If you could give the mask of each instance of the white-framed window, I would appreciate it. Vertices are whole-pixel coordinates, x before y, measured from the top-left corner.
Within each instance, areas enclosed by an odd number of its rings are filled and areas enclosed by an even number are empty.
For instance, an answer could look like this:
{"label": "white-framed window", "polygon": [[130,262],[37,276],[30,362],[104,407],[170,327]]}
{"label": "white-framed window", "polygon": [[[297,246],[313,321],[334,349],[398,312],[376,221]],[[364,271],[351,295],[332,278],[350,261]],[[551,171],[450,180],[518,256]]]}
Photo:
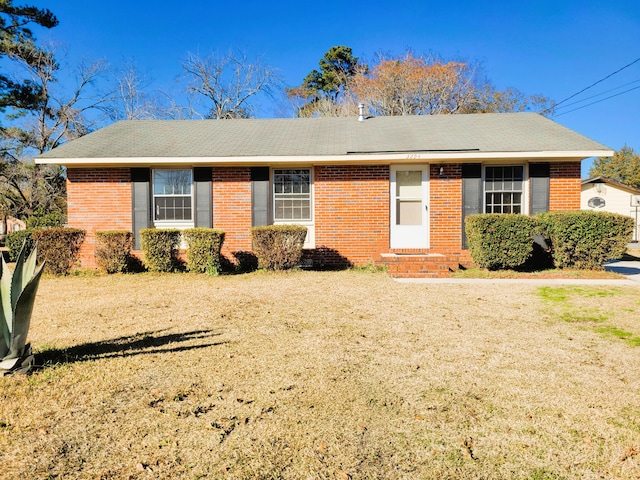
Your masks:
{"label": "white-framed window", "polygon": [[484,183],[485,197],[485,213],[524,213],[524,166],[520,165],[514,166],[485,166],[485,179]]}
{"label": "white-framed window", "polygon": [[312,180],[310,168],[297,168],[295,169],[274,169],[272,178],[273,190],[273,210],[274,222],[278,223],[312,222],[312,194],[311,190]]}
{"label": "white-framed window", "polygon": [[192,194],[193,174],[191,169],[155,169],[153,173],[153,217],[155,222],[176,222],[181,223],[193,221],[193,201]]}

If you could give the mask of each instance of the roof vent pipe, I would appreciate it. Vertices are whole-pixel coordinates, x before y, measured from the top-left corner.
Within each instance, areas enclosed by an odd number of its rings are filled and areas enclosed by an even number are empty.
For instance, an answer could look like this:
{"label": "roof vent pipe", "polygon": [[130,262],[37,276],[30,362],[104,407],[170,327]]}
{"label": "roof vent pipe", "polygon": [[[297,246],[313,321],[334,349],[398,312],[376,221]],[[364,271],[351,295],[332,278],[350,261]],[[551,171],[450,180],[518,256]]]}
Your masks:
{"label": "roof vent pipe", "polygon": [[358,121],[362,121],[361,122],[365,120],[364,111],[364,104],[360,103],[359,105],[358,103],[359,114]]}

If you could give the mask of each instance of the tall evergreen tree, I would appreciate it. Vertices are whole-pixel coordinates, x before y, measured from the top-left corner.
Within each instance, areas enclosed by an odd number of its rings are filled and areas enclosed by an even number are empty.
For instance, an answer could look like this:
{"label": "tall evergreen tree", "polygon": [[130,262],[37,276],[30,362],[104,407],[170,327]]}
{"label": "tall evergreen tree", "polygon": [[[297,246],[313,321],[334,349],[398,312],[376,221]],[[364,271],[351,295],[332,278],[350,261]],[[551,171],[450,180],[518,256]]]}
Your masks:
{"label": "tall evergreen tree", "polygon": [[[58,20],[50,10],[37,8],[32,6],[13,6],[13,0],[0,0],[0,59],[7,58],[23,62],[30,67],[36,66],[43,59],[43,51],[36,45],[31,25],[38,25],[45,28],[52,28],[58,24]],[[28,79],[18,80],[13,79],[3,73],[0,73],[0,112],[7,107],[30,110],[34,108],[41,101],[42,91],[40,86]]]}
{"label": "tall evergreen tree", "polygon": [[326,96],[335,101],[347,85],[349,79],[356,74],[359,58],[352,55],[352,48],[344,46],[334,46],[327,51],[319,62],[319,70],[314,69],[306,76],[302,84],[302,88],[309,94],[317,98]]}
{"label": "tall evergreen tree", "polygon": [[350,79],[360,72],[367,72],[366,64],[360,63],[358,57],[354,56],[350,47],[344,46],[333,46],[325,53],[319,62],[319,69],[312,70],[304,79],[301,85],[297,87],[285,89],[289,98],[299,103],[296,114],[301,117],[314,116],[340,116],[340,96],[347,90]]}

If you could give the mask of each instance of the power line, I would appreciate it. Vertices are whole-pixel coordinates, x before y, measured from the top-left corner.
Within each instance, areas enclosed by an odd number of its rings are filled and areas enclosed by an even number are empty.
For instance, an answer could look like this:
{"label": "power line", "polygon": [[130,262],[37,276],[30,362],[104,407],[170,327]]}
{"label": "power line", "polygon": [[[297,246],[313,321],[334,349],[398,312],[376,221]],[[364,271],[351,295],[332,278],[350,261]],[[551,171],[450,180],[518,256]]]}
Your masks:
{"label": "power line", "polygon": [[614,75],[631,66],[640,61],[640,58],[638,58],[633,61],[592,84],[573,94],[559,102],[554,105],[554,106],[544,110],[544,111],[540,113],[546,113],[552,110],[559,105],[573,98],[600,83],[606,80]]}
{"label": "power line", "polygon": [[[606,94],[620,89],[633,84],[640,82],[640,79],[639,79],[621,85],[590,96],[580,100],[566,104],[559,109],[567,108],[571,106],[579,104],[591,99],[599,97]],[[631,90],[626,90],[629,91]],[[621,92],[624,93],[626,92]]]}
{"label": "power line", "polygon": [[580,94],[598,84],[604,81],[614,75],[636,63],[640,61],[640,58],[639,58],[617,70],[601,79],[586,87],[574,94],[557,103],[556,107],[561,104]]}
{"label": "power line", "polygon": [[[580,109],[585,108],[594,104],[602,102],[609,99],[637,89],[640,89],[640,85],[636,87],[632,88],[608,97],[590,103],[586,105],[581,106],[574,109],[557,114],[556,117],[562,115],[567,114]],[[578,103],[580,102],[575,102]]]}

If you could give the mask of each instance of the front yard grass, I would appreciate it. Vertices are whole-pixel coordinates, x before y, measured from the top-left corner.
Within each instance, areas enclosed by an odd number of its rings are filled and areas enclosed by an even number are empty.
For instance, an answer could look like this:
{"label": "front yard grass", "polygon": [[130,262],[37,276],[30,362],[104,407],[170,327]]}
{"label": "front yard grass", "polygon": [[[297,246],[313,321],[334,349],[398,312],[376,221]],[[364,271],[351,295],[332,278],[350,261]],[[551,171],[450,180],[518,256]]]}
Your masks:
{"label": "front yard grass", "polygon": [[[640,477],[640,350],[627,339],[640,337],[640,290],[636,287],[571,287],[553,290],[527,285],[398,284],[383,273],[355,271],[333,272],[297,272],[212,277],[192,274],[152,274],[48,278],[42,279],[29,337],[42,368],[31,375],[0,378],[0,478],[50,478],[391,479],[631,479]],[[579,321],[564,321],[571,314]]]}
{"label": "front yard grass", "polygon": [[491,279],[589,279],[625,279],[623,275],[613,272],[602,270],[555,269],[550,269],[535,271],[521,271],[505,269],[506,270],[491,270],[480,268],[459,269],[451,273],[451,278],[468,278]]}

